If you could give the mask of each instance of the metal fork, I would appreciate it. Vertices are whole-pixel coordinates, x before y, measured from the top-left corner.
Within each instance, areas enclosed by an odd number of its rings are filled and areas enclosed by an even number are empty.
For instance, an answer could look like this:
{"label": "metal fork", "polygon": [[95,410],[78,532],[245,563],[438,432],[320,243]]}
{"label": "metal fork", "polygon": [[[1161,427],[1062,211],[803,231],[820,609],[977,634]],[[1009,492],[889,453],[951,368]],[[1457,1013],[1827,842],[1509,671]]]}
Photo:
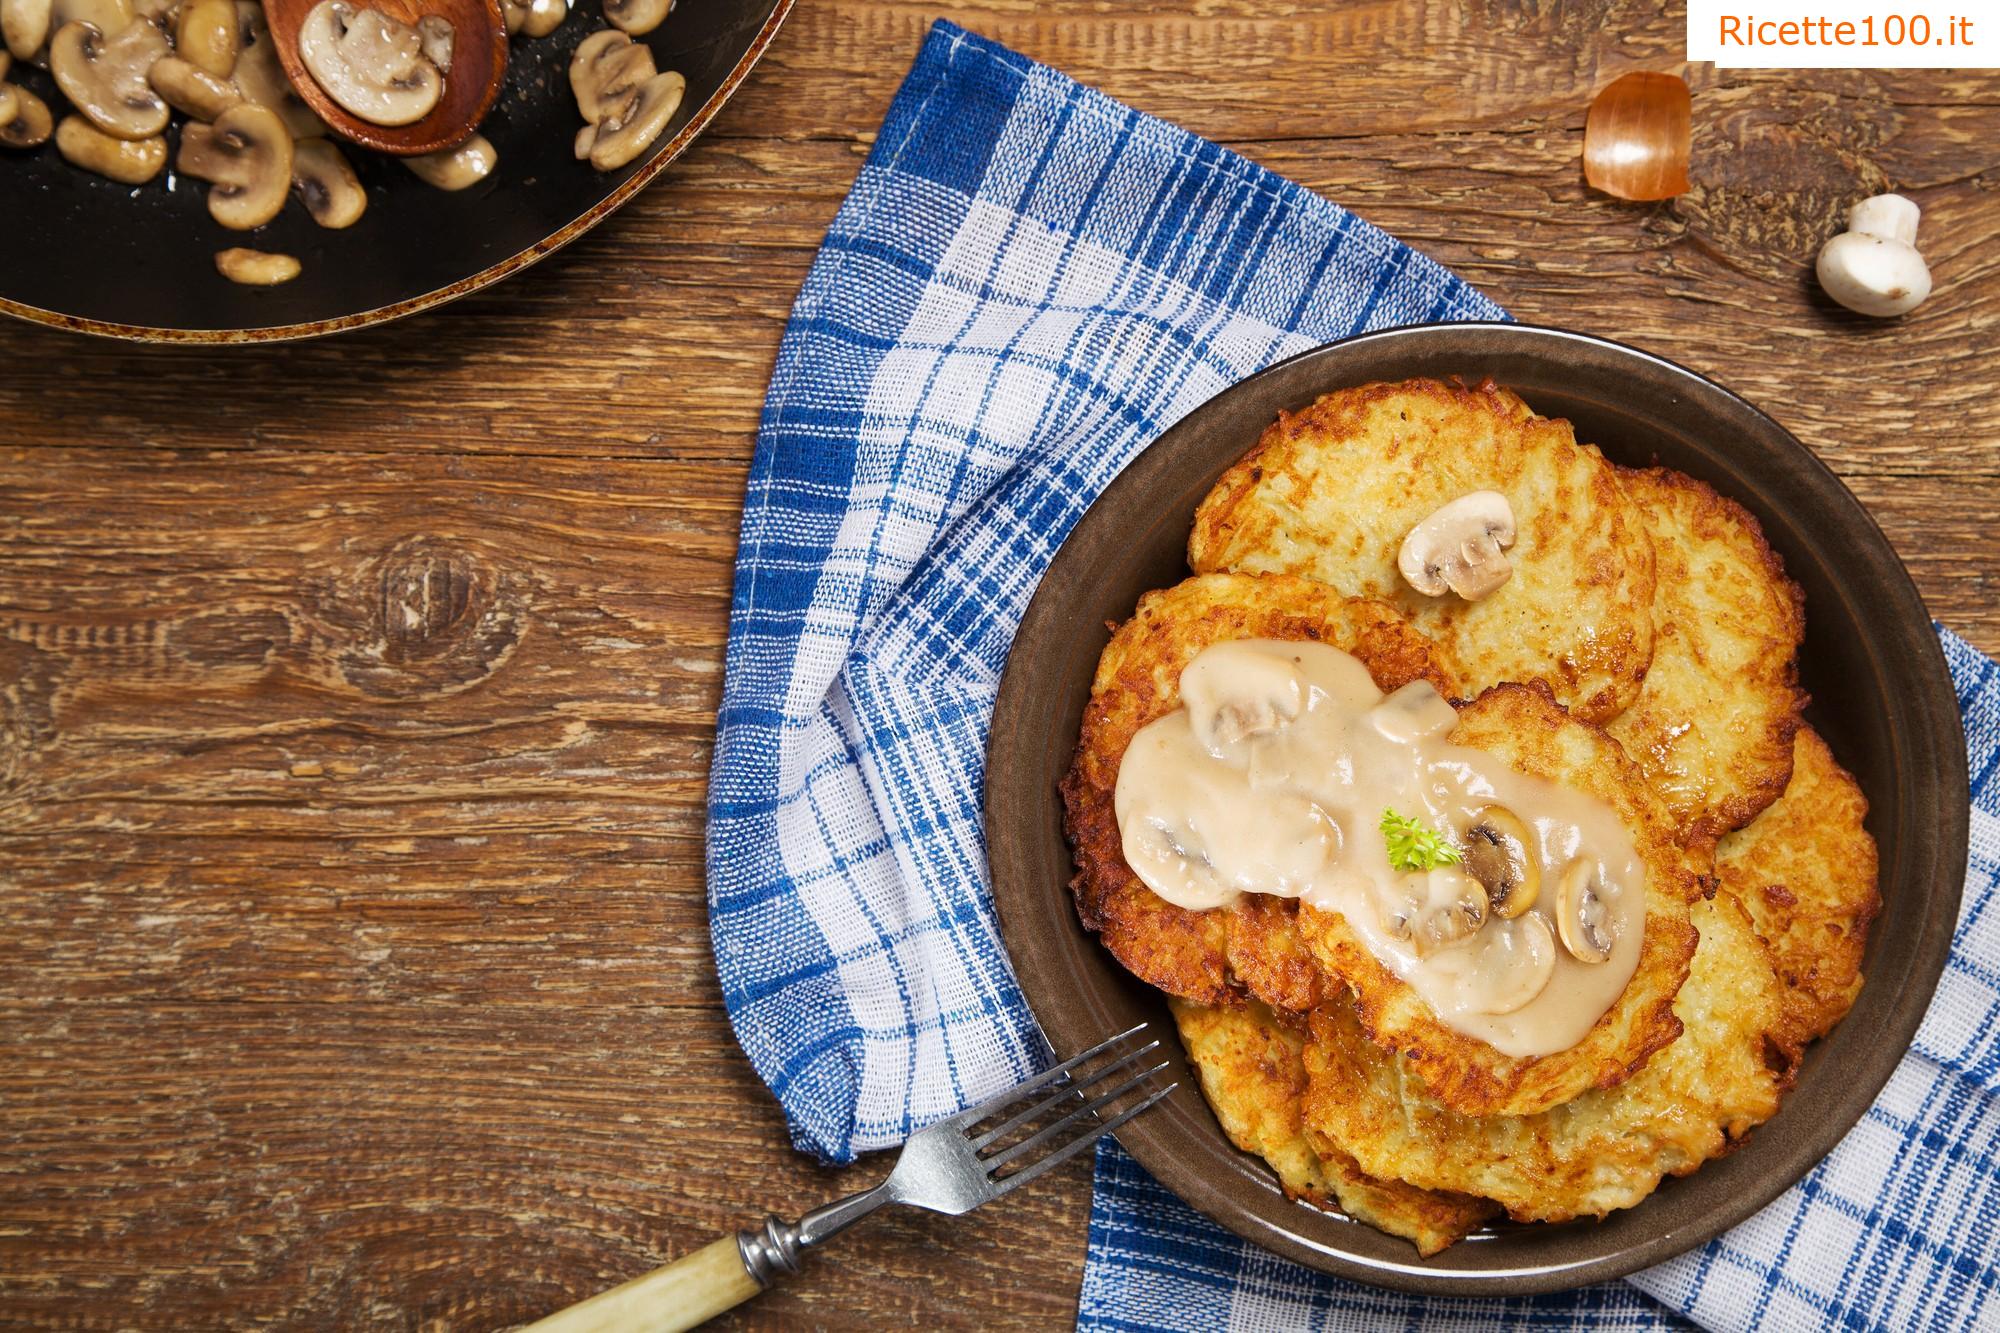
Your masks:
{"label": "metal fork", "polygon": [[[1142,1068],[1161,1044],[1157,1037],[1136,1045],[1149,1026],[1142,1023],[988,1100],[912,1134],[891,1173],[882,1183],[809,1212],[796,1225],[769,1215],[760,1228],[725,1237],[666,1266],[547,1317],[528,1327],[534,1333],[671,1333],[690,1328],[753,1297],[779,1275],[798,1273],[803,1253],[888,1203],[898,1203],[956,1217],[1040,1176],[1166,1097],[1177,1085],[1171,1082],[1103,1120],[1098,1116],[1168,1067],[1164,1060]],[[1083,1102],[1050,1124],[1034,1129],[1037,1120],[1074,1099]],[[1030,1104],[989,1129],[984,1123],[1032,1100]],[[1083,1065],[1127,1048],[1099,1067],[1084,1071]],[[1009,1136],[1033,1129],[1015,1142]]]}

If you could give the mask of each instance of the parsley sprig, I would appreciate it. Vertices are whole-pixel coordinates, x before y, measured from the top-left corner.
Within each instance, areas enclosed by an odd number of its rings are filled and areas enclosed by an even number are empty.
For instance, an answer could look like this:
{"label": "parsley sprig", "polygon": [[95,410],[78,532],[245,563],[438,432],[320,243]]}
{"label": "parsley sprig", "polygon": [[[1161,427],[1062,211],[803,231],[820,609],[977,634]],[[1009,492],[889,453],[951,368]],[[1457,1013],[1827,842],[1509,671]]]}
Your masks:
{"label": "parsley sprig", "polygon": [[1385,838],[1390,864],[1396,870],[1409,872],[1430,870],[1442,865],[1459,865],[1462,856],[1441,835],[1418,820],[1397,814],[1393,809],[1385,809],[1379,827]]}

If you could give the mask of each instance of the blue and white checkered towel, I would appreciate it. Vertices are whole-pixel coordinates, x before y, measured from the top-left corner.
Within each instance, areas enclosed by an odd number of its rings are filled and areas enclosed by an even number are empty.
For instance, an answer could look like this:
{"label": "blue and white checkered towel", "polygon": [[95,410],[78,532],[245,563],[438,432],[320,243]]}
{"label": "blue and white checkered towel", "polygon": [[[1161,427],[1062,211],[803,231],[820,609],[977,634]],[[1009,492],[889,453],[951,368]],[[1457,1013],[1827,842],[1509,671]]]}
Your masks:
{"label": "blue and white checkered towel", "polygon": [[[797,301],[776,367],[746,496],[710,809],[708,860],[713,941],[725,997],[741,1044],[783,1105],[797,1145],[833,1162],[882,1146],[1030,1073],[1045,1054],[1000,948],[988,892],[980,816],[986,725],[1013,631],[1052,553],[1088,504],[1143,445],[1212,394],[1283,356],[1373,327],[1502,316],[1498,308],[1443,269],[1324,200],[1188,133],[1136,113],[994,44],[940,22],[906,81]],[[1080,1321],[1098,1327],[1365,1325],[1424,1316],[1565,1326],[1610,1315],[1653,1327],[1677,1309],[1709,1324],[1976,1321],[1995,1282],[1995,1136],[2000,1133],[2000,926],[1986,919],[2000,838],[1990,795],[1974,817],[1975,880],[1957,957],[1917,1048],[1860,1130],[1801,1187],[1720,1243],[1638,1280],[1514,1307],[1417,1301],[1318,1278],[1234,1239],[1167,1197],[1112,1145],[1101,1152]],[[1968,707],[1987,709],[1972,730],[1975,772],[1987,774],[1999,745],[1991,664],[1950,640]]]}

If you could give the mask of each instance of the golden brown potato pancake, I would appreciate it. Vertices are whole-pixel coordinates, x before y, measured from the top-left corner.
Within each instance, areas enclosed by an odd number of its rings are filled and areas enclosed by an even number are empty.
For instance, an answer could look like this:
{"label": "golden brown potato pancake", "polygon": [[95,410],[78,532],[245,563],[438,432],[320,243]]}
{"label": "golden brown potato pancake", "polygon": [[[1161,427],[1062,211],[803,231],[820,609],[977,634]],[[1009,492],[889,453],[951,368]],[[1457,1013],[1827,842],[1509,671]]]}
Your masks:
{"label": "golden brown potato pancake", "polygon": [[[1337,390],[1296,413],[1282,413],[1251,451],[1223,476],[1199,507],[1189,545],[1189,564],[1197,571],[1281,572],[1309,576],[1352,596],[1386,600],[1445,649],[1459,673],[1455,695],[1467,698],[1496,683],[1541,681],[1579,717],[1601,722],[1617,715],[1637,697],[1653,650],[1653,545],[1609,465],[1594,446],[1576,443],[1570,423],[1538,417],[1518,396],[1489,382],[1473,388],[1426,379]],[[1398,573],[1398,552],[1409,530],[1444,504],[1480,489],[1505,494],[1517,520],[1510,581],[1477,602],[1418,594]]]}
{"label": "golden brown potato pancake", "polygon": [[1323,642],[1356,656],[1385,692],[1422,678],[1441,688],[1448,682],[1435,649],[1390,607],[1349,599],[1324,585],[1292,576],[1202,575],[1142,597],[1132,618],[1116,630],[1101,656],[1082,723],[1076,756],[1062,784],[1066,827],[1079,869],[1071,885],[1081,920],[1129,971],[1170,995],[1212,1004],[1234,999],[1239,987],[1279,1008],[1308,1009],[1320,996],[1320,973],[1293,933],[1297,901],[1249,894],[1230,907],[1196,913],[1155,896],[1125,862],[1114,802],[1118,767],[1135,733],[1180,705],[1180,674],[1192,659],[1213,643],[1251,638]]}
{"label": "golden brown potato pancake", "polygon": [[1228,1138],[1241,1150],[1265,1159],[1289,1196],[1323,1208],[1335,1206],[1357,1220],[1411,1241],[1425,1258],[1447,1248],[1500,1211],[1492,1202],[1457,1193],[1423,1190],[1398,1181],[1377,1180],[1362,1172],[1352,1157],[1336,1148],[1323,1155],[1306,1140],[1300,1103],[1305,1090],[1302,1019],[1287,1023],[1258,1002],[1213,1007],[1176,999],[1170,1004],[1204,1094]]}
{"label": "golden brown potato pancake", "polygon": [[1869,926],[1880,910],[1877,846],[1863,824],[1869,806],[1853,777],[1838,765],[1822,738],[1808,727],[1797,732],[1791,780],[1783,796],[1745,828],[1723,839],[1717,851],[1717,873],[1723,885],[1738,895],[1769,950],[1784,989],[1784,1022],[1777,1040],[1795,1062],[1806,1043],[1826,1034],[1846,1015],[1862,986],[1861,963]]}
{"label": "golden brown potato pancake", "polygon": [[1424,1095],[1407,1062],[1371,1043],[1352,1005],[1329,1003],[1314,1012],[1303,1060],[1309,1079],[1304,1113],[1310,1132],[1354,1156],[1362,1171],[1429,1189],[1466,1192],[1499,1201],[1517,1221],[1554,1221],[1604,1214],[1639,1203],[1669,1174],[1684,1174],[1729,1149],[1776,1111],[1782,1079],[1768,1059],[1767,1037],[1782,1020],[1782,989],[1741,905],[1725,890],[1693,908],[1701,943],[1674,1007],[1686,1031],[1630,1079],[1531,1116],[1465,1116]]}
{"label": "golden brown potato pancake", "polygon": [[1416,991],[1381,964],[1340,914],[1305,908],[1299,913],[1298,932],[1324,971],[1353,989],[1357,1018],[1376,1043],[1404,1054],[1410,1072],[1441,1103],[1467,1115],[1530,1114],[1625,1079],[1681,1033],[1672,1002],[1687,975],[1697,938],[1689,922],[1689,903],[1704,887],[1663,808],[1634,764],[1601,729],[1571,717],[1540,687],[1500,684],[1462,708],[1450,740],[1497,756],[1515,770],[1603,799],[1631,833],[1647,874],[1644,938],[1636,970],[1623,993],[1576,1047],[1539,1058],[1511,1057],[1446,1025]]}
{"label": "golden brown potato pancake", "polygon": [[1793,737],[1806,698],[1796,685],[1795,655],[1804,630],[1803,597],[1750,514],[1700,481],[1666,469],[1620,472],[1621,483],[1643,515],[1656,552],[1653,659],[1638,700],[1607,727],[1637,761],[1678,820],[1713,838],[1742,827],[1780,796],[1791,774]]}

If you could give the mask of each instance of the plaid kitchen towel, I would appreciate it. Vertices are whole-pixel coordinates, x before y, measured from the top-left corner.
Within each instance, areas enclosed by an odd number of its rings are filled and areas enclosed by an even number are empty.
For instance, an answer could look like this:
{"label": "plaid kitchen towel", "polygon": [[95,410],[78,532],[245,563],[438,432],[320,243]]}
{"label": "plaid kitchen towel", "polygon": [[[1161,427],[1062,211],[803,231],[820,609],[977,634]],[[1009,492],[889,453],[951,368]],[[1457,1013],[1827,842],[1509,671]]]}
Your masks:
{"label": "plaid kitchen towel", "polygon": [[[949,23],[938,23],[904,85],[796,303],[775,372],[747,488],[709,812],[708,860],[712,937],[725,999],[742,1046],[781,1103],[798,1146],[841,1163],[1026,1076],[1045,1054],[1001,951],[987,889],[980,812],[986,725],[1013,631],[1048,559],[1084,509],[1139,448],[1220,389],[1295,351],[1380,326],[1504,316],[1451,274],[1337,207],[1209,143],[1131,110]],[[1656,1269],[1647,1289],[1708,1322],[1715,1304],[1776,1312],[1820,1308],[1828,1282],[1806,1260],[1851,1255],[1860,1291],[1926,1285],[1960,1309],[1991,1281],[1991,1200],[1971,1180],[1991,1171],[1998,952],[1968,952],[1949,985],[1968,996],[1924,1053],[1974,1072],[1962,1084],[1907,1070],[1859,1132],[1878,1192],[1815,1175],[1813,1206],[1775,1240],[1747,1239],[1762,1217],[1706,1253],[1699,1270]],[[1100,1326],[1367,1324],[1447,1311],[1314,1278],[1215,1231],[1111,1149],[1101,1156],[1081,1319]],[[1662,1307],[1617,1284],[1536,1304],[1531,1327],[1608,1315],[1656,1325]],[[1466,1306],[1450,1313],[1482,1323],[1503,1310]],[[1992,867],[1991,825],[1981,824],[1981,866]]]}

